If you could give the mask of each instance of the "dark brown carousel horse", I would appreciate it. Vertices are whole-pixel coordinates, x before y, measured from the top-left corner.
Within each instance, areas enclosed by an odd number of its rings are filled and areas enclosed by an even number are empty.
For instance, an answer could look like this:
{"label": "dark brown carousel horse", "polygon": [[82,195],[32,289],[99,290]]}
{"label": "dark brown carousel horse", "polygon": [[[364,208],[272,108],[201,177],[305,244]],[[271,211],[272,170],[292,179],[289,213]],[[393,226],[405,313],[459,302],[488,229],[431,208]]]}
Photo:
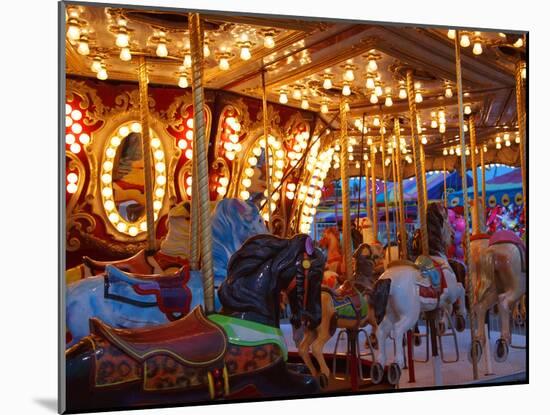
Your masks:
{"label": "dark brown carousel horse", "polygon": [[159,326],[136,329],[115,329],[96,319],[90,319],[91,334],[66,351],[66,369],[68,408],[70,412],[166,405],[178,405],[208,401],[268,397],[302,396],[319,392],[319,385],[312,376],[299,374],[290,370],[286,363],[287,352],[285,341],[279,326],[279,299],[281,291],[286,291],[293,313],[291,320],[294,326],[304,325],[310,329],[316,328],[321,320],[321,284],[325,262],[321,250],[315,249],[309,236],[301,234],[287,240],[271,235],[258,235],[251,238],[232,256],[228,266],[228,277],[217,291],[224,310],[219,314],[205,315],[201,308],[196,308],[182,319]]}

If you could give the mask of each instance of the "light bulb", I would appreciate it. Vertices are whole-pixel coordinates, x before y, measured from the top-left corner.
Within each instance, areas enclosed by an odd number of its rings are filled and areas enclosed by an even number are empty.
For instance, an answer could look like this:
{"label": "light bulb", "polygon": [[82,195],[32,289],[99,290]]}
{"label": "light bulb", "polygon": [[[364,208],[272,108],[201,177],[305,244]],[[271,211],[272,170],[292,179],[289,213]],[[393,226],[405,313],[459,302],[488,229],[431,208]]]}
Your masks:
{"label": "light bulb", "polygon": [[402,99],[406,99],[407,97],[407,92],[405,87],[401,87],[399,91],[399,98]]}
{"label": "light bulb", "polygon": [[328,90],[332,88],[332,82],[330,77],[325,77],[323,83],[323,88]]}
{"label": "light bulb", "polygon": [[180,75],[178,83],[178,86],[181,88],[187,88],[189,85],[188,80],[186,75]]}
{"label": "light bulb", "polygon": [[374,104],[378,103],[378,96],[373,92],[370,97],[370,101],[373,105]]}
{"label": "light bulb", "polygon": [[447,98],[451,98],[453,96],[453,92],[451,86],[447,86],[445,90],[445,97]]}
{"label": "light bulb", "polygon": [[508,147],[512,146],[511,145],[511,144],[510,140],[506,140],[505,142],[505,146]]}
{"label": "light bulb", "polygon": [[515,137],[515,143],[518,144],[520,143],[520,139],[519,135]]}
{"label": "light bulb", "polygon": [[421,103],[423,100],[422,94],[418,91],[415,94],[415,102],[417,103]]}
{"label": "light bulb", "polygon": [[281,90],[279,98],[279,102],[282,104],[284,104],[288,103],[288,96],[286,92],[282,91]]}
{"label": "light bulb", "polygon": [[349,84],[344,84],[342,90],[342,95],[347,96],[349,96],[351,93],[351,89]]}
{"label": "light bulb", "polygon": [[275,47],[275,43],[274,36],[271,34],[266,34],[264,38],[264,47],[271,49]]}
{"label": "light bulb", "polygon": [[468,104],[467,103],[464,107],[464,113],[467,115],[471,114],[472,112],[471,106]]}
{"label": "light bulb", "polygon": [[105,80],[109,77],[108,76],[107,72],[105,68],[101,68],[98,72],[97,74],[97,78],[100,80]]}
{"label": "light bulb", "polygon": [[449,154],[452,155],[456,154],[455,153],[455,151],[453,147],[452,146],[449,150]]}
{"label": "light bulb", "polygon": [[520,36],[515,43],[513,45],[514,47],[519,48],[523,46],[523,40]]}
{"label": "light bulb", "polygon": [[378,127],[380,126],[380,119],[377,115],[375,118],[374,116],[373,122],[373,126]]}
{"label": "light bulb", "polygon": [[125,47],[126,48],[121,48],[120,54],[119,56],[122,61],[130,61],[132,57],[131,53],[129,48]]}
{"label": "light bulb", "polygon": [[427,144],[427,138],[426,136],[422,136],[421,141],[421,142],[423,145]]}
{"label": "light bulb", "polygon": [[184,55],[184,59],[183,64],[186,68],[191,68],[192,64],[192,59],[190,54],[188,53]]}
{"label": "light bulb", "polygon": [[469,148],[466,148],[465,153],[466,156],[469,156],[470,154],[470,152]]}
{"label": "light bulb", "polygon": [[449,28],[447,35],[449,39],[453,39],[453,41],[456,37],[456,30],[450,29]]}
{"label": "light bulb", "polygon": [[219,68],[222,70],[228,70],[230,66],[228,58],[222,57],[219,62]]}
{"label": "light bulb", "polygon": [[369,59],[368,62],[367,67],[368,71],[373,72],[377,71],[378,67],[376,60],[377,59]]}
{"label": "light bulb", "polygon": [[374,89],[375,87],[375,81],[373,77],[369,76],[368,76],[366,80],[366,88],[370,89]]}
{"label": "light bulb", "polygon": [[439,132],[441,133],[445,133],[446,129],[446,125],[444,124],[440,124],[439,127]]}
{"label": "light bulb", "polygon": [[79,43],[77,51],[79,54],[84,55],[84,56],[89,55],[90,52],[88,40],[84,37],[83,36],[79,42]]}
{"label": "light bulb", "polygon": [[349,112],[350,111],[350,107],[349,102],[345,102],[344,105],[344,110],[345,112]]}
{"label": "light bulb", "polygon": [[379,84],[375,86],[375,92],[378,97],[379,95],[379,97],[383,95],[383,89],[381,85]]}
{"label": "light bulb", "polygon": [[168,56],[168,50],[165,41],[159,41],[159,42],[156,49],[156,55],[159,57],[164,57]]}
{"label": "light bulb", "polygon": [[473,54],[478,55],[482,54],[483,50],[482,47],[481,42],[477,41],[474,43],[473,50]]}
{"label": "light bulb", "polygon": [[325,103],[324,102],[321,106],[321,113],[325,114],[328,113],[329,109],[328,110],[328,105]]}
{"label": "light bulb", "polygon": [[447,148],[444,148],[443,153],[444,156],[447,156],[448,154],[448,152]]}
{"label": "light bulb", "polygon": [[120,31],[116,36],[116,46],[120,48],[124,47],[128,47],[129,43],[129,38],[128,34],[124,31]]}
{"label": "light bulb", "polygon": [[496,149],[501,149],[502,147],[501,143],[496,143]]}
{"label": "light bulb", "polygon": [[302,96],[301,89],[298,87],[297,87],[293,89],[292,94],[292,98],[296,100],[300,100]]}
{"label": "light bulb", "polygon": [[466,34],[462,34],[461,37],[460,41],[460,45],[463,47],[469,47],[470,45],[470,40],[468,35]]}
{"label": "light bulb", "polygon": [[96,73],[97,73],[102,69],[102,65],[101,60],[100,58],[94,58],[94,59],[91,66],[91,70]]}
{"label": "light bulb", "polygon": [[522,79],[526,79],[527,75],[526,68],[524,65],[521,69],[521,77]]}
{"label": "light bulb", "polygon": [[308,98],[304,98],[303,100],[302,98],[301,107],[302,109],[307,110],[309,107],[309,103],[307,99]]}
{"label": "light bulb", "polygon": [[211,55],[211,52],[208,43],[204,43],[203,48],[203,55],[206,59],[207,58]]}
{"label": "light bulb", "polygon": [[355,80],[354,73],[352,69],[348,67],[345,72],[343,78],[345,80],[351,82]]}
{"label": "light bulb", "polygon": [[431,128],[437,128],[438,125],[437,120],[433,119],[431,122]]}
{"label": "light bulb", "polygon": [[243,60],[248,60],[252,57],[251,56],[250,48],[245,46],[246,47],[242,47],[240,51],[240,58]]}
{"label": "light bulb", "polygon": [[392,97],[388,95],[386,98],[385,102],[385,106],[390,107],[393,105]]}

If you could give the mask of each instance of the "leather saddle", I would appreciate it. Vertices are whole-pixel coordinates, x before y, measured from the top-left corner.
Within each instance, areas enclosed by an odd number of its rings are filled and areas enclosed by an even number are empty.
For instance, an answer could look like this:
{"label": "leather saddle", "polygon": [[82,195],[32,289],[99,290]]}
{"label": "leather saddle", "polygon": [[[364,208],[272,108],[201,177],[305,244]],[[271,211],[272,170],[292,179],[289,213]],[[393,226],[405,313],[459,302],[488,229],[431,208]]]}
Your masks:
{"label": "leather saddle", "polygon": [[141,250],[134,255],[132,257],[116,261],[97,261],[87,256],[83,256],[82,260],[85,266],[89,268],[92,275],[97,275],[103,273],[108,265],[112,265],[124,271],[133,273],[144,274],[153,274],[155,271],[155,267],[148,261],[148,257],[145,252],[145,250]]}
{"label": "leather saddle", "polygon": [[361,294],[366,290],[361,284],[356,284],[350,281],[345,281],[340,287],[335,290],[327,287],[322,287],[322,290],[330,294],[337,314],[338,318],[349,319],[355,319],[360,320],[366,316],[366,310],[365,308],[366,302]]}
{"label": "leather saddle", "polygon": [[419,293],[421,297],[428,298],[438,299],[442,292],[447,286],[442,266],[435,260],[428,256],[420,255],[415,262],[415,266],[420,270],[420,278],[418,278],[416,282],[419,287]]}
{"label": "leather saddle", "polygon": [[221,327],[206,318],[200,306],[194,309],[182,319],[159,326],[134,329],[116,329],[95,318],[90,319],[90,328],[92,334],[103,338],[140,363],[157,356],[166,356],[185,366],[198,367],[224,367],[224,357],[228,343],[226,334]]}
{"label": "leather saddle", "polygon": [[[106,298],[142,307],[158,307],[167,317],[171,321],[178,319],[189,312],[192,298],[192,293],[187,286],[190,276],[188,266],[181,267],[175,274],[167,276],[163,275],[153,275],[133,274],[125,272],[112,265],[107,265],[105,270],[104,281],[104,296]],[[136,294],[144,296],[147,295],[154,295],[157,301],[143,301],[132,298],[128,298],[112,292],[111,287],[112,284],[126,284],[130,286]]]}
{"label": "leather saddle", "polygon": [[508,230],[501,230],[496,232],[490,237],[489,242],[489,246],[501,244],[512,244],[516,246],[519,251],[521,260],[521,266],[522,272],[526,272],[526,246],[524,241],[513,232]]}

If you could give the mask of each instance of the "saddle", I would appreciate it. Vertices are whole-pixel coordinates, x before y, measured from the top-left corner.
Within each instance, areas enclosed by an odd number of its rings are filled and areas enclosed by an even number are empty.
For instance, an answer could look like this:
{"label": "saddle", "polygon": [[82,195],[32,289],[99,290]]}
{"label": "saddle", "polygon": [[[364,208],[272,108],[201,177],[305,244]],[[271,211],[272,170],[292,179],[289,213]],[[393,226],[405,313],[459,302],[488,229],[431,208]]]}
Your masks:
{"label": "saddle", "polygon": [[[107,265],[104,278],[104,296],[109,299],[130,304],[141,307],[158,307],[167,317],[170,321],[174,321],[189,312],[192,299],[192,293],[187,285],[190,276],[188,267],[182,267],[174,274],[170,276],[158,275],[153,275],[131,274],[123,271],[112,265]],[[120,283],[129,285],[137,295],[154,295],[157,301],[143,301],[125,297],[111,292],[111,284]]]}
{"label": "saddle", "polygon": [[177,321],[158,326],[135,329],[116,329],[95,318],[90,319],[91,340],[95,351],[95,387],[115,386],[127,382],[142,381],[144,390],[156,391],[160,390],[177,389],[183,391],[190,388],[209,387],[211,399],[228,393],[228,374],[224,359],[228,348],[227,336],[221,327],[206,318],[201,308],[197,306],[191,313]]}
{"label": "saddle", "polygon": [[514,232],[507,230],[501,230],[496,232],[490,237],[489,242],[489,246],[501,244],[512,244],[516,246],[519,251],[521,259],[521,266],[522,272],[526,272],[526,246],[524,241],[518,236]]}
{"label": "saddle", "polygon": [[421,297],[435,299],[438,301],[441,294],[446,287],[447,289],[447,284],[445,279],[442,265],[430,257],[421,255],[417,259],[415,262],[416,267],[420,270],[420,278],[418,278],[416,282],[419,287],[419,293]]}
{"label": "saddle", "polygon": [[364,289],[363,285],[357,285],[354,283],[346,280],[338,289],[334,290],[327,287],[321,287],[322,291],[328,292],[331,296],[338,319],[360,320],[366,316],[367,312],[367,303],[364,296],[361,294]]}
{"label": "saddle", "polygon": [[112,265],[115,266],[121,270],[128,272],[142,274],[153,274],[155,271],[155,267],[148,261],[148,257],[145,252],[145,250],[141,250],[133,256],[126,259],[115,261],[97,261],[87,256],[83,256],[82,260],[85,266],[89,268],[92,275],[97,275],[103,273],[108,265]]}

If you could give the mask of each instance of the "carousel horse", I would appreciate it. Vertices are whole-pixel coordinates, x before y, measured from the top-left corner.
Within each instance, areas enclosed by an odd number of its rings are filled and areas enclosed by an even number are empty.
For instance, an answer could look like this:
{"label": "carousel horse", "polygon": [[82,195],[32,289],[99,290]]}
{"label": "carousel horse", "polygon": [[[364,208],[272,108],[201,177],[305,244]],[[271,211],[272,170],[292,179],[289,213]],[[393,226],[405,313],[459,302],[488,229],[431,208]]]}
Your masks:
{"label": "carousel horse", "polygon": [[319,241],[319,246],[327,251],[326,269],[340,275],[345,275],[345,265],[341,247],[339,231],[337,227],[328,227],[324,229],[321,239]]}
{"label": "carousel horse", "polygon": [[[168,214],[168,231],[166,237],[160,242],[160,250],[150,256],[143,249],[130,258],[117,261],[97,261],[85,256],[83,260],[82,272],[85,277],[96,275],[104,272],[106,265],[113,265],[122,270],[129,272],[143,274],[153,274],[172,273],[185,264],[185,259],[190,258],[189,236],[190,224],[190,202],[182,202],[171,209]],[[216,205],[212,215],[212,250],[215,281],[217,286],[225,279],[228,260],[247,238],[253,235],[269,232],[257,208],[254,204],[234,198],[221,199]]]}
{"label": "carousel horse", "polygon": [[[368,296],[374,285],[374,264],[377,259],[368,244],[364,243],[358,247],[353,256],[355,273],[353,281],[346,281],[336,290],[323,287],[321,293],[322,318],[318,327],[313,329],[306,329],[302,340],[298,347],[299,353],[311,373],[315,376],[319,376],[321,387],[327,387],[330,372],[323,355],[323,349],[325,345],[334,335],[337,329],[357,330],[368,324],[372,324],[374,333],[377,325],[373,310],[368,305]],[[316,370],[309,354],[310,348],[319,365],[320,371]]]}
{"label": "carousel horse", "polygon": [[[93,270],[97,275],[80,280],[68,286],[66,296],[67,346],[71,346],[89,333],[89,318],[97,317],[111,325],[121,328],[134,328],[166,323],[176,316],[183,316],[197,305],[202,304],[203,294],[202,277],[200,271],[188,272],[187,259],[182,259],[176,263],[179,267],[159,273],[154,269],[146,267],[144,273],[136,264],[144,264],[142,260],[152,257],[143,255],[131,257],[131,262],[120,261],[100,263],[94,262]],[[215,286],[219,286],[226,276],[227,263],[232,253],[236,251],[248,237],[268,232],[255,205],[235,199],[224,199],[218,203],[212,220],[213,238],[213,251]],[[153,279],[156,283],[155,290],[144,290],[139,287],[151,283]],[[175,291],[184,296],[177,300],[171,299],[165,301],[164,295],[174,296]],[[170,278],[172,286],[167,288],[167,282],[163,282],[163,277]],[[182,244],[186,244],[188,239],[180,240]],[[170,306],[162,304],[167,301],[171,301]],[[216,296],[216,308],[220,307]],[[180,275],[179,279],[173,278],[175,274]],[[127,272],[137,268],[140,270]]]}
{"label": "carousel horse", "polygon": [[[386,339],[391,332],[394,339],[402,339],[405,333],[414,327],[420,316],[420,312],[437,310],[443,307],[449,308],[458,301],[457,319],[465,320],[465,291],[461,283],[458,283],[444,253],[452,240],[452,229],[448,221],[446,209],[439,203],[431,203],[427,210],[427,225],[430,256],[419,256],[415,263],[401,260],[393,262],[377,281],[372,294],[372,302],[378,324],[376,332],[378,347],[376,354],[376,361],[371,368],[371,376],[374,383],[379,383],[382,379],[387,362],[386,349]],[[388,380],[397,385],[404,363],[403,341],[396,341],[395,361],[388,368]]]}
{"label": "carousel horse", "polygon": [[308,329],[314,330],[321,322],[321,282],[325,259],[321,251],[315,248],[310,238],[302,233],[287,240],[268,234],[254,236],[246,241],[229,261],[227,278],[219,288],[219,295],[223,308],[220,314],[205,315],[200,306],[183,318],[160,326],[136,329],[116,329],[96,318],[90,320],[91,334],[66,351],[66,380],[69,412],[150,406],[183,404],[234,399],[301,396],[319,392],[318,382],[311,376],[290,371],[287,365],[287,349],[284,337],[279,325],[279,298],[282,291],[287,293],[293,314],[291,320],[295,326],[304,324]]}

